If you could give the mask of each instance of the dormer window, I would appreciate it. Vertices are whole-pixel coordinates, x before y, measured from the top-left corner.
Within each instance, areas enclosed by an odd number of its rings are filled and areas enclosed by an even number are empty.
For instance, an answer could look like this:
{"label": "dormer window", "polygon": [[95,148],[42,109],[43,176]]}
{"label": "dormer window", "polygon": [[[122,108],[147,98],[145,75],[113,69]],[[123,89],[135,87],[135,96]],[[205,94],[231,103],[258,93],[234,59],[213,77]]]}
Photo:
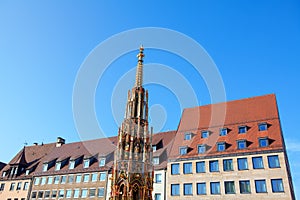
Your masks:
{"label": "dormer window", "polygon": [[239,126],[239,134],[243,134],[247,132],[247,126]]}
{"label": "dormer window", "polygon": [[83,166],[83,168],[88,168],[90,164],[90,159],[88,158],[86,159],[84,159]]}
{"label": "dormer window", "polygon": [[155,165],[159,165],[159,157],[153,157],[153,164]]}
{"label": "dormer window", "polygon": [[61,162],[59,161],[60,162],[56,162],[55,169],[55,171],[57,171],[61,169]]}
{"label": "dormer window", "polygon": [[180,147],[179,150],[180,151],[180,155],[186,155],[187,153],[187,147]]}
{"label": "dormer window", "polygon": [[237,141],[238,150],[239,149],[243,149],[247,148],[247,145],[246,140],[241,140]]}
{"label": "dormer window", "polygon": [[217,151],[221,152],[226,150],[226,143],[225,142],[221,142],[217,144]]}
{"label": "dormer window", "polygon": [[2,174],[2,177],[5,177],[6,176],[6,172],[5,170]]}
{"label": "dormer window", "polygon": [[157,146],[156,145],[152,145],[153,152],[155,152],[157,150]]}
{"label": "dormer window", "polygon": [[69,169],[74,169],[75,167],[75,160],[71,160],[69,163]]}
{"label": "dormer window", "polygon": [[267,123],[262,123],[258,125],[259,131],[266,131],[268,128]]}
{"label": "dormer window", "polygon": [[198,145],[198,154],[204,154],[206,151],[206,145]]}
{"label": "dormer window", "polygon": [[48,169],[48,163],[44,163],[43,166],[43,172],[46,172]]}
{"label": "dormer window", "polygon": [[269,146],[269,142],[268,138],[259,138],[259,146],[261,147],[265,147]]}
{"label": "dormer window", "polygon": [[31,171],[32,170],[28,169],[25,171],[25,175],[29,175]]}
{"label": "dormer window", "polygon": [[104,158],[100,158],[99,163],[100,168],[101,167],[106,165],[105,164],[106,159]]}
{"label": "dormer window", "polygon": [[203,131],[201,133],[201,138],[208,138],[209,136],[209,131],[207,130]]}
{"label": "dormer window", "polygon": [[184,140],[191,140],[192,138],[192,133],[190,132],[188,132],[184,134]]}
{"label": "dormer window", "polygon": [[228,129],[227,128],[224,128],[220,129],[220,136],[224,136],[227,135],[228,131]]}

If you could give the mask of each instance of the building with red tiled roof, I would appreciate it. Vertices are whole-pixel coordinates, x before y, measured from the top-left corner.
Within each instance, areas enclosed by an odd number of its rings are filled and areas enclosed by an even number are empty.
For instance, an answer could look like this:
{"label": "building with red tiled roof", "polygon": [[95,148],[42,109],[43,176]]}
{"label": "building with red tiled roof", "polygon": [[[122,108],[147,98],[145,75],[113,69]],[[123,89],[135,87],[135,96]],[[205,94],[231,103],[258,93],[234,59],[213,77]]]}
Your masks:
{"label": "building with red tiled roof", "polygon": [[272,94],[263,96],[209,105],[185,109],[182,115],[169,157],[167,181],[169,185],[167,188],[167,199],[195,199],[199,198],[204,199],[211,199],[211,195],[216,199],[250,199],[254,198],[263,199],[295,199],[285,146],[284,144],[275,95]]}

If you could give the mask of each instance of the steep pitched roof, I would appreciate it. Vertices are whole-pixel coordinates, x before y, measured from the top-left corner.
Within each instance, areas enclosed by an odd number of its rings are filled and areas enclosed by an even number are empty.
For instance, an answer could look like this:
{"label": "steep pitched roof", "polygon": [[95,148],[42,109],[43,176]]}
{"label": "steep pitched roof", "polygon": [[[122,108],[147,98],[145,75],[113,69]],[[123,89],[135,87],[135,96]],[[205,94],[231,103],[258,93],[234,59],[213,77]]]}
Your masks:
{"label": "steep pitched roof", "polygon": [[[174,159],[220,155],[236,153],[240,153],[254,151],[281,149],[283,148],[283,144],[275,94],[262,96],[256,97],[233,101],[185,109],[181,119],[170,155],[170,159]],[[259,138],[268,138],[269,142],[269,147],[260,148],[259,143]],[[247,144],[247,149],[237,149],[237,143],[240,140],[245,140]],[[268,123],[268,131],[258,131],[258,123]],[[216,143],[226,143],[226,150],[222,152],[218,152]],[[204,154],[198,154],[198,145],[205,145],[207,150]],[[239,126],[247,126],[247,133],[243,134],[238,133]],[[179,147],[187,147],[187,155],[179,155]],[[192,132],[193,136],[191,140],[184,140],[184,134],[187,132]],[[210,132],[209,138],[201,138],[201,132],[205,130]],[[220,128],[227,128],[228,134],[224,136],[220,136]],[[221,110],[214,115],[211,114],[215,108],[217,112],[219,108]],[[212,115],[217,118],[213,120]],[[224,108],[226,112],[223,112]]]}

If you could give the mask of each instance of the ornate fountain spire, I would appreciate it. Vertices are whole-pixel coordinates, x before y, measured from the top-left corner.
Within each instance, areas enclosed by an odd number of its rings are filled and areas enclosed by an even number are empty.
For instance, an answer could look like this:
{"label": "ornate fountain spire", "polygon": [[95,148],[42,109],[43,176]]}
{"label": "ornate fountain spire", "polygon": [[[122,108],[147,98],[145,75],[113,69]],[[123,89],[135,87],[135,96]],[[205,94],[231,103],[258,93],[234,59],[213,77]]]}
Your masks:
{"label": "ornate fountain spire", "polygon": [[144,55],[143,53],[144,49],[142,44],[139,49],[139,54],[137,56],[138,59],[138,63],[136,73],[136,78],[135,87],[141,87],[143,83],[143,61]]}
{"label": "ornate fountain spire", "polygon": [[134,86],[131,91],[128,91],[128,97],[125,112],[125,117],[123,122],[119,129],[117,150],[115,154],[113,170],[112,174],[111,193],[110,200],[152,200],[153,180],[154,175],[152,161],[152,149],[151,145],[152,137],[152,128],[149,134],[148,121],[148,91],[143,88],[143,60],[144,56],[143,51],[144,49],[142,45],[139,49],[137,69],[136,70],[136,81]]}

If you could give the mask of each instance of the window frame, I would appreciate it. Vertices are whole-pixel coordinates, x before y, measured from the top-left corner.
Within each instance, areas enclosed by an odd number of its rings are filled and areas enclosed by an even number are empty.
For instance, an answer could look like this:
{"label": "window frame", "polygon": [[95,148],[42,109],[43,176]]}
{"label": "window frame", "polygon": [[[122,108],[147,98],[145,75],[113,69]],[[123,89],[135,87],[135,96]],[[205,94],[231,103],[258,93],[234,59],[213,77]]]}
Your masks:
{"label": "window frame", "polygon": [[[219,166],[219,160],[210,160],[209,163],[209,172],[219,172],[220,171]],[[216,165],[216,169],[214,169],[215,166],[213,165]],[[217,164],[214,164],[215,163]]]}
{"label": "window frame", "polygon": [[[258,130],[261,131],[267,131],[268,129],[268,124],[265,122],[261,123],[259,123],[258,126]],[[261,128],[264,127],[266,128]]]}
{"label": "window frame", "polygon": [[[271,169],[281,168],[279,156],[277,155],[269,155],[268,157],[267,155],[268,163],[268,167]],[[271,163],[271,157],[272,159],[275,158],[276,158],[275,162],[273,159]],[[275,163],[275,164],[273,163],[274,161]]]}
{"label": "window frame", "polygon": [[192,196],[193,194],[193,184],[191,183],[184,183],[183,186],[183,195],[186,196]]}
{"label": "window frame", "polygon": [[[207,150],[207,146],[204,144],[201,144],[197,145],[197,150],[198,154],[205,154]],[[202,148],[203,150],[204,151],[201,150]]]}
{"label": "window frame", "polygon": [[[257,180],[253,181],[255,182],[255,187],[256,193],[267,193],[267,191],[266,180],[264,179],[259,179],[261,180]],[[258,188],[259,183],[260,184],[263,183],[264,185],[264,186],[263,190],[259,190],[262,188]]]}
{"label": "window frame", "polygon": [[[218,142],[217,145],[217,150],[218,152],[222,152],[226,150],[226,142]],[[223,147],[223,149],[220,149],[220,147]]]}
{"label": "window frame", "polygon": [[[237,158],[237,162],[238,168],[239,171],[248,170],[249,170],[248,158],[246,157],[242,157],[244,158]],[[246,160],[245,168],[242,168],[242,164],[241,166],[240,161],[243,161],[241,160]]]}
{"label": "window frame", "polygon": [[[210,194],[213,195],[220,195],[221,193],[220,182],[210,182]],[[213,190],[216,190],[217,189],[217,192],[213,192]],[[213,185],[217,187],[217,188],[214,188]]]}
{"label": "window frame", "polygon": [[[171,175],[179,175],[180,173],[180,163],[172,163],[171,166]],[[173,170],[173,167],[177,166],[175,167],[177,167],[177,171],[176,172],[178,173],[174,173],[175,170]]]}
{"label": "window frame", "polygon": [[220,128],[219,132],[219,136],[224,136],[228,135],[228,128],[223,128],[225,127],[221,128]]}
{"label": "window frame", "polygon": [[[205,161],[200,161],[196,162],[196,173],[206,173],[206,165]],[[202,165],[200,166],[199,167],[198,169],[198,164],[199,165]],[[203,170],[197,170],[199,169],[205,169]]]}
{"label": "window frame", "polygon": [[183,163],[183,174],[192,174],[193,172],[192,162],[185,162],[187,163]]}
{"label": "window frame", "polygon": [[[280,178],[276,179],[271,179],[271,185],[273,194],[274,193],[282,193],[286,192],[284,190],[283,180]],[[276,183],[277,184],[275,188],[275,185],[273,184],[276,184],[273,182],[280,182],[278,183]],[[277,185],[279,184],[280,186]]]}
{"label": "window frame", "polygon": [[192,132],[185,132],[184,135],[184,140],[188,140],[187,141],[192,139]]}
{"label": "window frame", "polygon": [[[268,137],[265,137],[257,139],[259,140],[259,147],[264,148],[269,146],[269,138]],[[261,145],[263,144],[262,141],[265,141],[267,143],[265,145]]]}
{"label": "window frame", "polygon": [[[187,148],[188,150],[187,146],[180,146],[179,149],[179,154],[182,155],[186,155],[187,153]],[[184,152],[182,152],[183,149]]]}
{"label": "window frame", "polygon": [[[233,181],[224,181],[224,184],[225,194],[236,194],[235,182]],[[228,187],[227,183],[228,184],[231,185],[229,184],[234,184],[230,186],[230,188],[229,186],[230,190],[230,191],[227,191]],[[233,190],[231,192],[231,188],[232,189],[231,187],[230,189],[231,186],[232,188],[233,186]]]}
{"label": "window frame", "polygon": [[[197,195],[206,195],[207,193],[206,182],[199,182],[201,183],[196,183],[197,193]],[[199,191],[199,188],[200,185],[204,186],[204,190],[203,188],[200,189],[203,189]],[[205,191],[203,192],[199,193],[201,192],[200,191]]]}
{"label": "window frame", "polygon": [[[234,171],[233,160],[234,159],[223,159],[223,171],[226,172],[230,171]],[[230,160],[230,166],[227,170],[227,166],[229,166],[224,162],[229,162]]]}
{"label": "window frame", "polygon": [[[204,131],[201,131],[201,138],[208,138],[210,135],[210,131],[206,130],[202,130]],[[207,137],[204,137],[205,136]]]}
{"label": "window frame", "polygon": [[[238,129],[238,134],[246,134],[248,130],[248,127],[246,126],[239,126]],[[243,131],[242,132],[242,130],[243,130]]]}
{"label": "window frame", "polygon": [[[240,150],[247,149],[247,140],[243,139],[244,140],[237,140],[237,149]],[[245,146],[240,146],[240,144],[243,145]]]}
{"label": "window frame", "polygon": [[[261,156],[254,156],[256,157],[252,157],[252,165],[253,169],[264,169],[263,157]],[[260,163],[258,167],[257,164],[254,164],[258,162],[255,160],[260,159]]]}
{"label": "window frame", "polygon": [[[180,194],[180,184],[171,184],[171,196],[179,196]],[[175,191],[173,190],[176,189]]]}
{"label": "window frame", "polygon": [[239,180],[240,195],[241,194],[251,194],[251,187],[250,180]]}

